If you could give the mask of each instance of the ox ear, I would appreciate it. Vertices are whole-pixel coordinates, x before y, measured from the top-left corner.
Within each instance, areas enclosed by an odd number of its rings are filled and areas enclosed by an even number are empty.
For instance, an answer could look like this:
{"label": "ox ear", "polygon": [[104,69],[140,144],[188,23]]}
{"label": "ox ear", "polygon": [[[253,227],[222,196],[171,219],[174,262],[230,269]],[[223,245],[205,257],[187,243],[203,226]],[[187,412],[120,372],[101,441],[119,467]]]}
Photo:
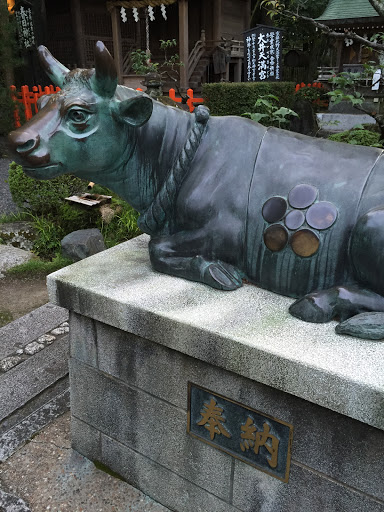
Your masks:
{"label": "ox ear", "polygon": [[143,125],[148,121],[151,116],[153,108],[153,100],[146,96],[138,96],[128,99],[124,100],[116,104],[117,110],[117,114],[119,119],[128,124],[135,127],[139,127]]}
{"label": "ox ear", "polygon": [[117,85],[117,73],[115,64],[112,57],[104,44],[100,41],[97,41],[95,49],[95,73],[91,80],[92,84],[92,88],[99,96],[110,98],[114,95]]}
{"label": "ox ear", "polygon": [[65,77],[69,73],[69,69],[62,65],[58,60],[54,58],[45,46],[38,46],[38,53],[40,62],[45,71],[48,76],[56,86],[63,87]]}

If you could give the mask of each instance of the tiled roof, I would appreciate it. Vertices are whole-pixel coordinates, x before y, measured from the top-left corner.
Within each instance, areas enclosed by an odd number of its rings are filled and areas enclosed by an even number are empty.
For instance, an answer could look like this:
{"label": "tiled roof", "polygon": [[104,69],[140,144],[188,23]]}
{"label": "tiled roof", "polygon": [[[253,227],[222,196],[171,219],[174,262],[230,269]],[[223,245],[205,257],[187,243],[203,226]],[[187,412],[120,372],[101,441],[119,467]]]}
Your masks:
{"label": "tiled roof", "polygon": [[380,16],[370,3],[369,0],[330,0],[323,14],[316,19],[322,21],[328,20],[366,18],[378,17]]}

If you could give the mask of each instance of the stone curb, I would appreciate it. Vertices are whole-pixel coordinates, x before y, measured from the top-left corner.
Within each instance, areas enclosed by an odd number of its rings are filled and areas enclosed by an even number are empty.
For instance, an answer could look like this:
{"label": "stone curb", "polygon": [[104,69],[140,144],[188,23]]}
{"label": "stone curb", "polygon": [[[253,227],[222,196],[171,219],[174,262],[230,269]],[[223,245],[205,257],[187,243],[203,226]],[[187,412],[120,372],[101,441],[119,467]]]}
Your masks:
{"label": "stone curb", "polygon": [[68,355],[69,349],[69,336],[68,311],[48,303],[0,329],[0,446],[0,462],[6,460],[15,450],[52,421],[69,409]]}

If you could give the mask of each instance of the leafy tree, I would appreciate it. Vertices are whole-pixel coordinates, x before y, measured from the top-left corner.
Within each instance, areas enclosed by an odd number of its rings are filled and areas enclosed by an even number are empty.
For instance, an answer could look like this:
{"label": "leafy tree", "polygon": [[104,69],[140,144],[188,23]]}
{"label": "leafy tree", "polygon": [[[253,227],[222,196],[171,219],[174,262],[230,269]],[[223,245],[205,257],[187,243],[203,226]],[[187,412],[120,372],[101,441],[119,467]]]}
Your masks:
{"label": "leafy tree", "polygon": [[[380,68],[383,75],[384,66],[379,66],[374,63],[374,65],[368,64],[364,64],[364,72],[352,73],[343,72],[332,78],[328,81],[335,87],[328,95],[335,106],[342,101],[350,102],[353,106],[353,107],[374,118],[379,128],[382,140],[384,137],[384,116],[371,108],[367,107],[364,101],[364,97],[361,91],[361,84],[373,76],[375,71]],[[383,78],[379,78],[380,82],[384,82]]]}
{"label": "leafy tree", "polygon": [[[324,64],[323,60],[328,48],[328,38],[317,31],[315,27],[296,16],[286,16],[281,14],[273,19],[274,25],[284,29],[284,45],[285,49],[303,47],[303,50],[309,55],[308,76],[303,80],[312,82],[316,77],[317,67]],[[315,18],[323,12],[329,0],[306,0],[302,10],[303,15]],[[270,9],[266,9],[266,6],[263,0],[257,0],[253,8],[251,18],[251,26],[261,23],[269,23],[265,19],[265,15],[270,15]]]}
{"label": "leafy tree", "polygon": [[[260,7],[267,9],[267,14],[272,18],[277,16],[283,18],[298,19],[310,24],[329,37],[339,39],[350,38],[366,46],[378,51],[384,51],[384,40],[379,38],[372,38],[368,39],[357,34],[354,31],[346,29],[341,33],[314,19],[316,16],[307,14],[309,13],[305,10],[309,7],[319,3],[314,0],[259,0]],[[379,15],[384,17],[384,0],[369,0],[370,4],[376,9]]]}

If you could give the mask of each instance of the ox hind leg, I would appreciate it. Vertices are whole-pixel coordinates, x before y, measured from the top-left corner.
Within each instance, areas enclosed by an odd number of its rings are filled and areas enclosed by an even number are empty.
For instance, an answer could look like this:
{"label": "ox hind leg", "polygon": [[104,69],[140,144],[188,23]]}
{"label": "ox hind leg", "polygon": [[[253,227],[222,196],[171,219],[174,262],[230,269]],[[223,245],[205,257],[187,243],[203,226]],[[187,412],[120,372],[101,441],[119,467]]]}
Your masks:
{"label": "ox hind leg", "polygon": [[209,241],[205,230],[194,232],[182,232],[167,236],[163,236],[152,238],[149,244],[149,252],[152,265],[157,271],[186,279],[203,283],[215,288],[223,290],[233,290],[242,286],[242,274],[237,268],[230,264],[217,259],[208,257],[212,252],[209,246]]}
{"label": "ox hind leg", "polygon": [[349,256],[354,276],[358,284],[354,286],[340,286],[327,290],[311,293],[295,302],[290,309],[291,314],[304,320],[315,322],[325,322],[339,316],[341,322],[336,328],[336,332],[368,339],[384,339],[384,206],[371,210],[366,214],[359,218],[353,231],[349,251]]}

